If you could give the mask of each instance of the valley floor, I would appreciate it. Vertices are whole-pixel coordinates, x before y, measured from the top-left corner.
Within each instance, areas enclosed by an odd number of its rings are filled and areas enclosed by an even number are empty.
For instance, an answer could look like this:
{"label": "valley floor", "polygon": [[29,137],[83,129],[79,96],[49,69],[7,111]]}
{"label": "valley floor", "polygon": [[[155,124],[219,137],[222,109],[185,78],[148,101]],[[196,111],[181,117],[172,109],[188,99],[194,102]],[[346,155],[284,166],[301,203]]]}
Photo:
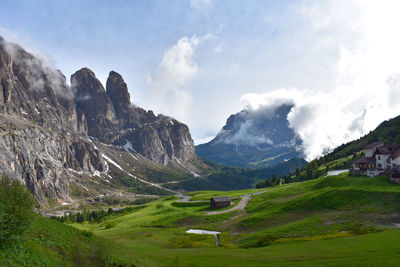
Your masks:
{"label": "valley floor", "polygon": [[[207,202],[178,202],[176,197],[168,197],[111,214],[102,223],[73,223],[74,228],[91,231],[96,235],[114,241],[117,247],[113,253],[123,262],[136,264],[138,266],[330,266],[400,266],[400,247],[397,242],[400,238],[400,230],[395,225],[400,222],[400,186],[389,182],[385,177],[368,178],[364,177],[353,177],[346,174],[339,175],[305,182],[265,189],[222,192],[192,192],[193,200],[205,200],[215,195],[241,196],[256,192],[245,209],[213,215],[207,215],[211,210]],[[186,234],[187,229],[199,229],[219,231],[219,246],[215,246],[215,237],[211,235]]]}

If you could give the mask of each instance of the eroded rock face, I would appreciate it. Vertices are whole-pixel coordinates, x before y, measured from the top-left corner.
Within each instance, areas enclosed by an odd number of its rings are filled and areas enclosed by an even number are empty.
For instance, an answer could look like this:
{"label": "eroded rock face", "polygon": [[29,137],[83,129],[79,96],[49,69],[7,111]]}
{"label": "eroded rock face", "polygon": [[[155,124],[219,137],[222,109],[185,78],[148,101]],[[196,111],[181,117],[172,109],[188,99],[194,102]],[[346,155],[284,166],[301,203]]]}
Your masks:
{"label": "eroded rock face", "polygon": [[121,124],[125,125],[126,124],[125,120],[130,117],[131,112],[130,105],[131,107],[130,96],[127,86],[123,79],[121,75],[113,71],[111,71],[107,80],[106,85],[107,91],[107,95],[111,101],[114,107],[117,116]]}
{"label": "eroded rock face", "polygon": [[91,143],[84,139],[65,136],[49,131],[27,125],[18,125],[19,128],[11,130],[7,128],[10,124],[0,127],[0,148],[2,152],[0,159],[0,168],[3,173],[18,179],[30,189],[41,203],[46,203],[49,198],[60,202],[69,200],[70,188],[71,179],[77,179],[67,170],[73,170],[79,172],[84,171],[88,173],[92,173],[96,171],[103,171],[105,167],[105,163]]}
{"label": "eroded rock face", "polygon": [[139,153],[159,163],[166,165],[173,160],[186,161],[192,159],[194,155],[194,144],[192,140],[187,126],[169,117],[161,115],[155,116],[153,112],[144,110],[131,104],[130,97],[127,86],[121,75],[113,71],[111,71],[107,80],[106,92],[96,78],[93,72],[87,69],[82,69],[74,74],[71,79],[71,83],[76,93],[77,108],[83,110],[88,122],[88,129],[89,135],[93,135],[104,142],[119,145],[132,144],[132,148]]}
{"label": "eroded rock face", "polygon": [[116,131],[118,123],[114,108],[102,85],[93,72],[87,68],[83,68],[75,73],[71,76],[71,87],[75,94],[75,100],[77,109],[82,110],[85,115],[88,128],[88,135],[93,136],[105,142],[110,143],[115,142],[115,136],[113,133]]}
{"label": "eroded rock face", "polygon": [[0,41],[0,109],[6,113],[18,115],[26,119],[34,122],[43,127],[59,131],[78,131],[81,121],[77,119],[73,96],[71,89],[65,84],[65,78],[61,73],[50,68],[42,61],[34,57],[16,45],[7,43],[3,40]]}
{"label": "eroded rock face", "polygon": [[[71,180],[77,179],[69,170],[93,172],[104,170],[105,163],[88,139],[86,121],[84,113],[77,111],[71,88],[65,82],[65,78],[59,71],[55,71],[44,62],[34,57],[16,45],[5,42],[4,39],[0,39],[0,151],[0,168],[3,173],[19,180],[30,189],[41,203],[46,203],[49,198],[60,202],[69,200]],[[77,144],[81,144],[81,150],[77,149]]]}
{"label": "eroded rock face", "polygon": [[152,111],[146,111],[131,104],[128,89],[122,77],[117,72],[111,72],[107,84],[107,92],[91,70],[84,68],[72,75],[70,88],[66,83],[64,75],[41,60],[33,56],[17,45],[8,43],[0,37],[0,151],[0,168],[2,172],[21,181],[34,193],[40,203],[44,204],[50,199],[61,202],[70,200],[71,183],[81,184],[81,174],[91,177],[102,172],[106,177],[108,166],[101,152],[94,146],[89,137],[93,136],[103,143],[123,146],[129,143],[134,150],[148,158],[165,165],[171,162],[190,160],[194,155],[194,146],[187,126],[171,118],[161,115],[155,116]]}

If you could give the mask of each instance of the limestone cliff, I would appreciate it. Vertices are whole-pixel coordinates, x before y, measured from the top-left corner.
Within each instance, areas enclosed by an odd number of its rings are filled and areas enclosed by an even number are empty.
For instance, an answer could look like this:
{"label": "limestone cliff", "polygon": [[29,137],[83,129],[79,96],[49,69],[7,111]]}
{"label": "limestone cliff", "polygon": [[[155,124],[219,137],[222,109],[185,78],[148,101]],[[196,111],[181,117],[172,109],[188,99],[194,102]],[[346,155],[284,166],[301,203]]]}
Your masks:
{"label": "limestone cliff", "polygon": [[[121,76],[115,72],[111,72],[107,82],[107,92],[91,70],[83,68],[71,76],[71,87],[67,85],[64,75],[17,45],[9,43],[0,37],[0,150],[0,171],[19,180],[31,190],[42,204],[46,204],[49,199],[60,203],[71,202],[72,187],[82,191],[87,195],[106,190],[113,182],[120,186],[121,182],[116,183],[113,179],[110,164],[129,176],[139,178],[131,174],[139,164],[150,165],[145,157],[163,165],[177,165],[188,161],[194,157],[194,146],[187,126],[171,118],[161,115],[156,116],[150,111],[146,111],[131,104],[127,87]],[[118,158],[110,159],[110,154],[122,156],[121,148],[127,150],[132,157],[123,163]],[[153,185],[145,180],[140,180],[145,184]],[[97,147],[94,142],[99,142]]]}
{"label": "limestone cliff", "polygon": [[84,68],[72,75],[71,80],[72,89],[75,93],[75,97],[78,109],[82,110],[88,122],[88,132],[90,136],[93,136],[106,143],[118,145],[122,146],[128,144],[132,145],[132,149],[146,157],[164,165],[174,161],[186,161],[192,159],[194,155],[194,144],[189,132],[188,127],[172,118],[162,115],[155,116],[152,111],[147,111],[131,104],[130,95],[126,84],[121,75],[113,71],[110,72],[106,85],[106,91],[91,70]]}

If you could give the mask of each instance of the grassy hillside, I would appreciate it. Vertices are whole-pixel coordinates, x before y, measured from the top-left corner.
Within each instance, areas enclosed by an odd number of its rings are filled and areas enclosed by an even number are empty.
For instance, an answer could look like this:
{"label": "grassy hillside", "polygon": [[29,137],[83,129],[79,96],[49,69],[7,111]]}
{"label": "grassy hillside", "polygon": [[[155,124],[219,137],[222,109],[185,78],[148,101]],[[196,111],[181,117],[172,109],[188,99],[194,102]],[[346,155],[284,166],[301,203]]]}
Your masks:
{"label": "grassy hillside", "polygon": [[[400,264],[400,260],[397,256],[398,250],[397,241],[400,235],[394,223],[400,223],[400,185],[390,183],[385,177],[370,178],[343,175],[263,189],[264,193],[254,196],[245,210],[209,216],[204,213],[210,209],[207,203],[177,203],[175,197],[168,197],[107,216],[102,223],[72,223],[75,228],[91,231],[96,235],[117,242],[119,247],[114,256],[126,262],[134,262],[141,266],[232,266],[299,265],[388,266]],[[215,246],[215,238],[210,235],[197,235],[184,233],[189,228],[215,230],[223,232],[219,235],[220,246]],[[191,192],[195,199],[207,199],[211,196],[224,194],[220,192]],[[232,196],[238,196],[261,190],[247,190],[224,193]]]}
{"label": "grassy hillside", "polygon": [[72,227],[50,219],[42,217],[41,215],[36,215],[28,230],[21,236],[16,244],[0,249],[0,266],[110,266],[114,264],[126,263],[111,255],[116,248],[113,242],[95,236],[89,232],[82,232]]}

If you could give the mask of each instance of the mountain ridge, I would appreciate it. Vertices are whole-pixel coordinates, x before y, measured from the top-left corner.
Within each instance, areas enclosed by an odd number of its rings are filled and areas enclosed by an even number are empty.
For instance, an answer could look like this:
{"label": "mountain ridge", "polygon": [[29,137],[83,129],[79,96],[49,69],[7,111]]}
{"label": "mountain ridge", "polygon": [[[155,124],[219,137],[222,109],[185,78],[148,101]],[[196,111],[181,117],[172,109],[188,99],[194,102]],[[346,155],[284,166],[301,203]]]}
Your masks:
{"label": "mountain ridge", "polygon": [[[198,170],[189,163],[195,158],[193,141],[187,126],[169,117],[162,115],[155,116],[152,111],[146,111],[131,104],[126,84],[117,72],[111,71],[106,90],[90,69],[84,68],[73,74],[71,78],[71,86],[67,86],[65,76],[19,46],[8,42],[0,37],[0,123],[0,147],[3,152],[0,156],[0,168],[4,174],[17,179],[28,187],[42,205],[47,205],[51,202],[62,203],[73,203],[77,195],[92,196],[114,191],[118,188],[123,188],[122,178],[116,174],[118,167],[124,166],[123,170],[133,182],[137,188],[156,186],[146,178],[146,172],[132,174],[147,165],[159,164],[167,172],[176,173],[177,179]],[[125,101],[119,102],[124,97]]]}

